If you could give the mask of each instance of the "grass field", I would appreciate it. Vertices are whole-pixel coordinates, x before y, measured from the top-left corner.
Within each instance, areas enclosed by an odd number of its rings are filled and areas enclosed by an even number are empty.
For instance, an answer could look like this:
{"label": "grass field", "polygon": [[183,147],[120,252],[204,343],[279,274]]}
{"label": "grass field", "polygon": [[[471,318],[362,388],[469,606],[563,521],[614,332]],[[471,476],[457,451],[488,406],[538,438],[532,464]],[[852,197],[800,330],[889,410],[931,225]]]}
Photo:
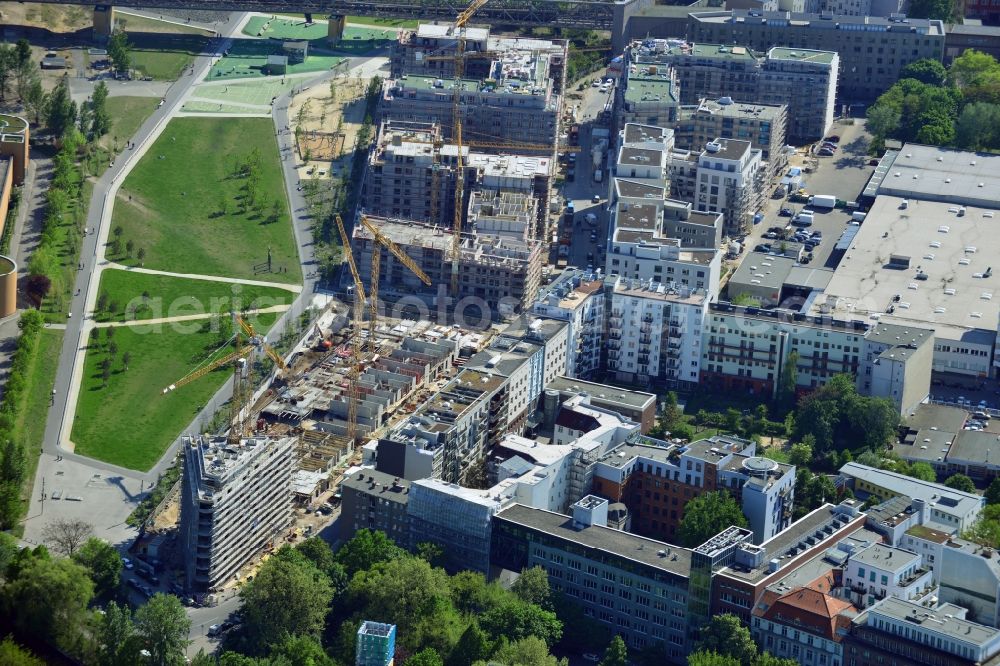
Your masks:
{"label": "grass field", "polygon": [[273,97],[283,94],[288,90],[303,83],[303,79],[299,78],[270,78],[257,81],[236,83],[199,85],[191,95],[199,100],[216,100],[221,103],[230,103],[234,106],[245,105],[254,105],[264,107],[270,114],[270,102]]}
{"label": "grass field", "polygon": [[[174,118],[125,181],[115,203],[113,224],[123,226],[122,240],[131,239],[145,252],[144,267],[179,272],[293,283],[301,282],[297,252],[292,233],[272,120],[265,118]],[[240,208],[247,179],[233,175],[236,167],[256,147],[260,154],[258,198],[267,202],[262,214]],[[268,247],[271,251],[273,274],[254,269],[267,260]],[[275,201],[277,205],[277,220],[270,221]],[[135,258],[124,263],[137,264]]]}
{"label": "grass field", "polygon": [[132,55],[134,68],[143,74],[157,80],[176,80],[187,66],[193,62],[195,56],[205,51],[209,38],[203,34],[176,34],[153,32],[129,32],[129,38],[133,45]]}
{"label": "grass field", "polygon": [[63,340],[64,331],[43,328],[39,337],[37,350],[33,364],[26,375],[27,383],[25,391],[26,403],[14,425],[12,435],[24,445],[26,452],[27,468],[25,485],[21,495],[26,499],[30,497],[34,476],[43,442],[46,420]]}
{"label": "grass field", "polygon": [[49,294],[43,299],[40,309],[48,323],[64,323],[67,318],[67,310],[72,298],[84,223],[93,187],[91,181],[83,180],[79,201],[70,203],[71,213],[52,228],[53,240],[51,246],[54,252],[53,265],[59,268],[49,274],[52,284]]}
{"label": "grass field", "polygon": [[[95,313],[96,321],[130,321],[213,312],[224,313],[231,310],[262,309],[281,304],[290,304],[295,297],[293,292],[277,288],[236,284],[131,272],[115,269],[103,271],[98,294],[107,294],[109,303],[119,306],[114,312]],[[134,315],[130,314],[130,304],[135,307]]]}
{"label": "grass field", "polygon": [[195,113],[234,114],[242,114],[250,116],[264,117],[271,118],[269,110],[261,108],[259,109],[242,105],[232,104],[227,104],[201,100],[194,100],[193,99],[184,103],[180,112]]}
{"label": "grass field", "polygon": [[110,132],[100,139],[100,144],[106,148],[113,148],[115,143],[121,149],[126,140],[132,137],[157,108],[158,100],[153,98],[143,97],[116,96],[107,98],[106,106],[112,121]]}
{"label": "grass field", "polygon": [[[347,16],[346,22],[348,23],[377,26],[382,27],[394,27],[414,29],[418,26],[419,20],[393,19],[388,19],[358,16]],[[305,14],[282,12],[279,16],[303,19]]]}
{"label": "grass field", "polygon": [[[72,434],[77,453],[137,470],[147,470],[155,464],[169,445],[189,424],[208,400],[231,375],[232,365],[224,366],[170,393],[162,394],[163,388],[197,368],[220,344],[220,334],[207,330],[211,325],[206,321],[197,332],[185,334],[166,327],[158,332],[148,332],[151,327],[143,326],[116,327],[113,339],[118,348],[108,385],[104,386],[101,364],[109,355],[106,332],[102,331],[98,344],[89,343]],[[273,324],[274,317],[261,316],[261,326]],[[124,370],[122,360],[125,353],[130,355],[129,369]]]}

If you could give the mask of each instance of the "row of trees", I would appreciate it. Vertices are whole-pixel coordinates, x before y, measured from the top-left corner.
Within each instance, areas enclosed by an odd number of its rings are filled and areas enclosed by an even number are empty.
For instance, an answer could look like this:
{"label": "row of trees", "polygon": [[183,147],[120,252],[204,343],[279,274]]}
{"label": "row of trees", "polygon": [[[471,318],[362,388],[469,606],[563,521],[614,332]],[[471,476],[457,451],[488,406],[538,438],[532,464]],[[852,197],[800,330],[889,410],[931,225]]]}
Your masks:
{"label": "row of trees", "polygon": [[41,314],[34,310],[27,310],[22,313],[18,324],[20,331],[0,407],[0,485],[0,529],[11,529],[19,523],[24,511],[21,495],[27,473],[27,458],[23,442],[19,441],[15,432],[16,424],[25,407],[25,393],[28,388],[28,377],[36,356],[39,338],[44,324]]}
{"label": "row of trees", "polygon": [[886,137],[933,145],[950,145],[969,150],[1000,149],[1000,64],[990,55],[971,49],[954,60],[948,70],[937,60],[923,59],[910,64],[902,70],[900,80],[881,96],[867,111],[868,127],[875,137],[874,147],[880,150]]}

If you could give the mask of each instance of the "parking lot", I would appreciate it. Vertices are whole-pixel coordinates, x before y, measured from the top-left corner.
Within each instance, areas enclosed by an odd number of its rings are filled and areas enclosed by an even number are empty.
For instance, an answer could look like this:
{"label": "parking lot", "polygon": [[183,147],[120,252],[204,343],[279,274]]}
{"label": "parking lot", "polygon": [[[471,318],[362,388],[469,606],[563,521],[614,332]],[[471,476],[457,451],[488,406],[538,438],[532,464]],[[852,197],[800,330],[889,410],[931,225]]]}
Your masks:
{"label": "parking lot", "polygon": [[[833,157],[807,156],[807,146],[791,159],[790,166],[805,166],[804,189],[811,195],[820,194],[831,195],[848,202],[857,200],[875,167],[868,164],[869,158],[867,154],[870,137],[865,131],[863,119],[855,119],[852,124],[837,121],[829,134],[840,136],[839,148]],[[832,255],[834,247],[850,221],[852,211],[841,209],[826,211],[816,208],[814,212],[814,221],[808,230],[822,233],[822,242],[814,250],[810,266],[834,268],[839,258]],[[746,246],[751,250],[759,244],[769,228],[776,226],[786,227],[792,218],[778,215],[781,208],[786,207],[797,213],[809,205],[802,203],[794,203],[784,198],[768,198],[765,203],[765,216],[763,221],[755,227],[746,240]]]}

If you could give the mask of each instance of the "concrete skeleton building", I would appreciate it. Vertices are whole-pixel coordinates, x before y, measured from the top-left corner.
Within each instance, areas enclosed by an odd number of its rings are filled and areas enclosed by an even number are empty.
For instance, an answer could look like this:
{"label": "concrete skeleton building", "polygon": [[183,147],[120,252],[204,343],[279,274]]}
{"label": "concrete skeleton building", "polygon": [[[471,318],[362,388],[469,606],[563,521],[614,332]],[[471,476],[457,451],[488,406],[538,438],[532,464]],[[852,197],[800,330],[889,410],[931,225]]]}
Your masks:
{"label": "concrete skeleton building", "polygon": [[838,52],[839,58],[839,87],[836,93],[842,102],[871,102],[898,80],[900,71],[910,63],[925,58],[941,60],[944,54],[945,28],[941,21],[900,17],[852,16],[784,11],[763,11],[759,9],[734,9],[729,11],[691,12],[688,18],[688,38],[694,42],[743,46],[761,53],[777,45],[800,51],[808,49]]}
{"label": "concrete skeleton building", "polygon": [[691,150],[698,149],[716,138],[735,139],[749,141],[754,149],[761,150],[761,159],[766,162],[768,175],[773,178],[784,170],[788,160],[784,150],[786,143],[786,130],[788,122],[788,107],[785,103],[776,105],[737,103],[730,97],[720,97],[717,101],[703,98],[696,105],[682,106],[674,131],[675,147],[680,150]]}
{"label": "concrete skeleton building", "polygon": [[292,520],[292,477],[296,466],[295,437],[274,438],[264,437],[245,438],[233,446],[226,438],[187,437],[182,448],[184,459],[181,496],[180,540],[185,554],[185,588],[194,591],[216,591],[233,578],[268,544],[279,538]]}
{"label": "concrete skeleton building", "polygon": [[783,105],[787,107],[785,132],[790,140],[801,142],[818,140],[828,132],[833,122],[839,61],[836,51],[821,51],[810,49],[790,49],[770,46],[759,50],[766,56],[759,56],[746,47],[725,42],[711,43],[690,43],[676,39],[647,39],[631,43],[625,54],[627,64],[623,77],[623,85],[627,85],[633,76],[655,77],[677,83],[670,90],[679,89],[679,102],[683,105],[694,105],[704,98],[727,98],[738,104]]}
{"label": "concrete skeleton building", "polygon": [[[462,126],[464,144],[513,142],[538,145],[541,154],[553,154],[558,137],[567,43],[532,39],[489,38],[487,30],[471,28],[474,37],[471,50],[481,52],[487,58],[482,65],[474,64],[465,70],[459,95],[459,116]],[[434,122],[441,125],[445,137],[453,138],[452,111],[455,84],[453,56],[457,46],[453,25],[419,25],[416,33],[403,32],[393,59],[396,75],[386,86],[380,109],[382,118],[413,122]],[[440,61],[430,60],[429,56],[446,59]],[[467,58],[473,64],[477,58]]]}
{"label": "concrete skeleton building", "polygon": [[[440,125],[435,123],[386,120],[381,124],[369,162],[362,198],[362,208],[371,215],[409,220],[436,225],[448,230],[453,228],[458,146],[443,140]],[[466,197],[463,203],[463,217],[469,212],[473,196],[499,198],[513,193],[548,202],[551,187],[552,161],[550,157],[528,156],[512,154],[495,155],[462,146],[463,184]],[[519,212],[533,214],[532,237],[538,237],[546,222],[545,205],[534,207],[529,203],[527,209]]]}
{"label": "concrete skeleton building", "polygon": [[[530,238],[528,234],[498,233],[498,225],[492,222],[483,226],[484,231],[473,230],[463,233],[460,246],[459,289],[456,307],[462,308],[464,302],[479,300],[486,308],[482,315],[498,321],[530,306],[537,292],[545,259],[543,244]],[[447,295],[452,273],[452,229],[410,221],[371,216],[368,220],[413,259],[431,279],[433,286],[427,287],[386,249],[375,241],[371,234],[361,225],[356,225],[352,237],[352,248],[361,276],[371,273],[373,251],[381,252],[380,295],[415,298],[427,305],[434,305],[438,297]],[[476,219],[485,212],[480,206],[475,213]],[[528,215],[529,207],[521,207],[522,214]]]}
{"label": "concrete skeleton building", "polygon": [[794,492],[794,467],[756,456],[755,443],[733,437],[716,436],[686,445],[670,444],[656,440],[639,440],[611,451],[599,461],[594,473],[593,492],[611,501],[625,503],[631,518],[632,532],[673,543],[687,502],[705,493],[721,490],[731,493],[741,505],[752,530],[754,543],[760,543],[776,535],[790,524]]}

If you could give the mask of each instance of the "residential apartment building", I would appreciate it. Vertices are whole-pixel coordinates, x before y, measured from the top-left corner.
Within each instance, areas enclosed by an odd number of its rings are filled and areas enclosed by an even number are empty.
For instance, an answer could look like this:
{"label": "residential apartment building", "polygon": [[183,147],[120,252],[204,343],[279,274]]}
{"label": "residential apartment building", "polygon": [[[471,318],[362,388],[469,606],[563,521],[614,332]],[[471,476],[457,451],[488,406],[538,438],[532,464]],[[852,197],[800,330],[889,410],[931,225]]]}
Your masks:
{"label": "residential apartment building", "polygon": [[737,235],[750,229],[754,215],[763,205],[766,182],[766,173],[761,160],[761,152],[752,148],[750,142],[736,139],[716,139],[706,144],[698,159],[694,204],[696,210],[723,213],[723,229],[730,235]]}
{"label": "residential apartment building", "polygon": [[[696,42],[742,45],[759,52],[765,52],[775,46],[787,47],[798,51],[813,50],[836,51],[839,55],[840,86],[837,94],[843,102],[871,102],[898,80],[900,71],[910,63],[925,58],[941,60],[944,54],[945,38],[944,24],[940,20],[912,19],[898,17],[852,16],[764,11],[756,9],[735,9],[730,11],[714,11],[691,13],[688,19],[688,38]],[[794,115],[790,104],[789,115]]]}
{"label": "residential apartment building", "polygon": [[559,377],[546,384],[546,391],[556,393],[563,399],[584,393],[588,396],[590,404],[620,414],[624,417],[639,424],[643,435],[654,426],[657,406],[655,394],[603,384],[585,381],[578,378]]}
{"label": "residential apartment building", "polygon": [[680,150],[696,150],[716,138],[735,139],[749,141],[752,147],[761,151],[761,158],[766,164],[768,176],[773,179],[787,167],[787,156],[784,151],[786,143],[786,130],[788,123],[788,106],[784,104],[771,105],[734,102],[731,97],[720,97],[717,101],[704,98],[699,99],[697,105],[681,107],[678,121],[674,128],[675,147]]}
{"label": "residential apartment building", "polygon": [[677,445],[655,440],[638,440],[610,452],[599,461],[594,472],[593,492],[614,502],[623,502],[630,512],[633,532],[652,538],[674,541],[688,501],[707,492],[726,490],[741,504],[753,534],[753,542],[759,543],[773,537],[789,525],[794,497],[794,467],[755,456],[756,448],[754,442],[732,437],[717,436],[684,445]]}
{"label": "residential apartment building", "polygon": [[577,269],[572,270],[566,269],[551,283],[541,288],[531,310],[531,315],[564,321],[568,324],[568,339],[566,365],[566,376],[574,378],[591,378],[600,370],[601,352],[604,345],[605,309],[604,281],[598,275]]}
{"label": "residential apartment building", "polygon": [[875,544],[851,555],[844,570],[843,585],[850,601],[858,608],[866,608],[887,596],[918,603],[927,600],[933,587],[933,578],[931,569],[923,564],[921,556],[909,551],[882,544]]}
{"label": "residential apartment building", "polygon": [[811,49],[759,48],[760,56],[741,42],[689,43],[674,39],[647,39],[632,44],[626,51],[628,74],[646,72],[651,68],[661,76],[676,79],[682,105],[697,105],[701,99],[727,99],[742,105],[783,105],[788,107],[784,117],[788,124],[785,131],[790,140],[799,142],[812,141],[822,138],[832,125],[839,68],[839,55],[834,51],[820,51]]}
{"label": "residential apartment building", "polygon": [[[462,299],[471,299],[481,313],[496,320],[501,320],[531,306],[537,292],[545,259],[542,242],[532,239],[530,228],[525,228],[520,235],[506,232],[492,220],[482,231],[472,230],[464,233],[460,243],[459,290],[455,304],[465,306]],[[371,274],[373,252],[380,252],[380,293],[387,297],[416,299],[428,306],[437,304],[436,298],[446,296],[452,273],[452,232],[440,227],[416,222],[371,216],[367,219],[418,264],[431,280],[433,286],[427,287],[410,270],[375,239],[363,225],[355,225],[352,237],[352,250],[362,277]],[[477,209],[474,221],[483,210]]]}
{"label": "residential apartment building", "polygon": [[969,666],[984,664],[995,664],[1000,647],[1000,631],[972,620],[964,607],[946,602],[934,608],[890,597],[883,600],[854,619],[844,638],[844,666],[866,666],[870,664],[885,664],[889,666]]}
{"label": "residential apartment building", "polygon": [[701,329],[708,307],[707,292],[653,281],[643,281],[611,276],[610,306],[607,322],[607,372],[620,381],[634,385],[691,386],[698,381],[700,361]]}
{"label": "residential apartment building", "polygon": [[624,68],[616,94],[616,102],[619,108],[618,115],[624,123],[635,123],[666,127],[672,126],[677,120],[680,103],[680,90],[671,68],[651,64]]}
{"label": "residential apartment building", "polygon": [[398,545],[405,548],[410,547],[410,533],[407,509],[411,481],[370,468],[348,470],[341,484],[342,493],[339,535],[345,541],[353,537],[358,530],[365,529],[383,532]]}
{"label": "residential apartment building", "polygon": [[928,504],[930,521],[960,532],[970,528],[978,518],[985,503],[984,497],[973,493],[968,493],[952,489],[942,484],[925,481],[887,470],[883,470],[850,461],[840,468],[840,478],[862,499],[873,496],[886,500],[893,497],[902,496],[922,500]]}
{"label": "residential apartment building", "polygon": [[185,438],[182,448],[184,459],[181,494],[180,542],[185,554],[185,588],[191,591],[216,592],[268,545],[280,539],[292,518],[292,478],[296,468],[295,437],[274,438],[264,437],[246,438],[232,444],[225,438],[198,436]]}

